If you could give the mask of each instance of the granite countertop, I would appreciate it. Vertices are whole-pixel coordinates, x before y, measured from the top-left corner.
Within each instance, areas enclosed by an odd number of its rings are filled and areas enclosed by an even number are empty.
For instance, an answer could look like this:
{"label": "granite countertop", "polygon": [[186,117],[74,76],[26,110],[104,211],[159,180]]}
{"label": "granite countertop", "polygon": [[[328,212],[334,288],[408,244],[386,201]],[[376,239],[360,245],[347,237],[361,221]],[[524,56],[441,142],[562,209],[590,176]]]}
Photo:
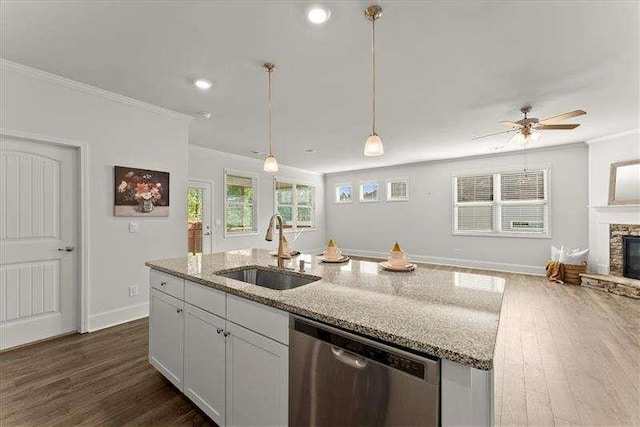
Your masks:
{"label": "granite countertop", "polygon": [[287,261],[287,267],[297,267],[300,258],[308,262],[305,273],[322,277],[322,280],[290,290],[278,291],[218,276],[216,272],[249,265],[276,266],[276,258],[263,249],[250,249],[146,262],[151,268],[293,313],[407,348],[483,370],[492,370],[494,352],[505,281],[499,277],[431,269],[420,265],[414,272],[402,273],[384,271],[375,262],[351,260],[341,264],[322,263],[316,256],[304,254]]}

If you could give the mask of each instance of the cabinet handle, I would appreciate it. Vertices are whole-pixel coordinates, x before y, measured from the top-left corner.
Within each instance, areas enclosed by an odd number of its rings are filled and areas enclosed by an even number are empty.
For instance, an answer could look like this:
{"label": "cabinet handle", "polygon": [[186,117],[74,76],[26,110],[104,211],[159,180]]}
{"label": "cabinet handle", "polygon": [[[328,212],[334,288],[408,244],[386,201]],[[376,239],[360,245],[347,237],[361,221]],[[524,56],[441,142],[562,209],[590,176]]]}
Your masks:
{"label": "cabinet handle", "polygon": [[165,286],[166,284],[166,282],[160,282],[161,287],[162,286]]}
{"label": "cabinet handle", "polygon": [[223,328],[217,328],[216,330],[218,334],[219,334],[223,332]]}
{"label": "cabinet handle", "polygon": [[181,313],[183,310],[184,309],[178,308],[177,309],[177,313]]}
{"label": "cabinet handle", "polygon": [[231,333],[227,331],[225,331],[223,335],[225,336],[223,337],[229,337],[227,336],[231,335]]}

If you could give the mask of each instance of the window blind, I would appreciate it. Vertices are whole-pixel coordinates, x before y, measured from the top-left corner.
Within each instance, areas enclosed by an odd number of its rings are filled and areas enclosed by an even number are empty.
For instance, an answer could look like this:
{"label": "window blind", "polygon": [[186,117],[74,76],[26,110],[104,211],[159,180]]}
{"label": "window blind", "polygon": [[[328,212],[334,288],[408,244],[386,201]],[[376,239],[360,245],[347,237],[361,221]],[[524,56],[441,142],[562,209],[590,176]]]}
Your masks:
{"label": "window blind", "polygon": [[397,180],[395,181],[389,181],[387,184],[387,200],[408,200],[408,182],[405,180]]}
{"label": "window blind", "polygon": [[457,202],[478,202],[483,201],[488,202],[493,201],[493,175],[479,175],[475,176],[465,176],[457,178]]}

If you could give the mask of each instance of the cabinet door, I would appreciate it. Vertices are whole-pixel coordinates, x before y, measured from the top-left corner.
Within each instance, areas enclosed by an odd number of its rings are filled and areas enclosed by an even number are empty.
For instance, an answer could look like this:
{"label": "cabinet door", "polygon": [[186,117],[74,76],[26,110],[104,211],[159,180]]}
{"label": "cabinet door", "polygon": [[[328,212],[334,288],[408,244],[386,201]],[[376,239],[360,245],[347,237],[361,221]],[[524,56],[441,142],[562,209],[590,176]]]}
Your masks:
{"label": "cabinet door", "polygon": [[219,426],[223,427],[225,423],[225,339],[223,334],[226,320],[186,303],[185,332],[185,368],[184,393]]}
{"label": "cabinet door", "polygon": [[282,344],[227,321],[226,329],[229,334],[227,338],[227,374],[226,378],[227,386],[227,426],[286,426],[288,418],[288,347]]}
{"label": "cabinet door", "polygon": [[183,391],[183,353],[184,323],[183,313],[184,303],[177,299],[155,289],[151,289],[150,297],[149,344],[149,362],[179,389]]}

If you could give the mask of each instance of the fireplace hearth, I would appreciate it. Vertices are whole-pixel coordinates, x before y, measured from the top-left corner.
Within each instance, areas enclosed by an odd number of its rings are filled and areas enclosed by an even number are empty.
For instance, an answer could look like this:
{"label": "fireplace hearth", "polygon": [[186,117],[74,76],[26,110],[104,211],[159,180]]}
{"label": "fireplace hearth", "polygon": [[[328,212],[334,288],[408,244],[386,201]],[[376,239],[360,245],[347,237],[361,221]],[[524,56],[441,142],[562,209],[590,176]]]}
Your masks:
{"label": "fireplace hearth", "polygon": [[640,279],[640,236],[633,236],[629,235],[627,236],[623,236],[622,242],[623,250],[622,260],[623,268],[623,276],[629,278],[636,279]]}
{"label": "fireplace hearth", "polygon": [[640,225],[622,224],[610,224],[610,246],[609,275],[590,273],[581,273],[582,281],[581,285],[636,299],[640,299]]}

